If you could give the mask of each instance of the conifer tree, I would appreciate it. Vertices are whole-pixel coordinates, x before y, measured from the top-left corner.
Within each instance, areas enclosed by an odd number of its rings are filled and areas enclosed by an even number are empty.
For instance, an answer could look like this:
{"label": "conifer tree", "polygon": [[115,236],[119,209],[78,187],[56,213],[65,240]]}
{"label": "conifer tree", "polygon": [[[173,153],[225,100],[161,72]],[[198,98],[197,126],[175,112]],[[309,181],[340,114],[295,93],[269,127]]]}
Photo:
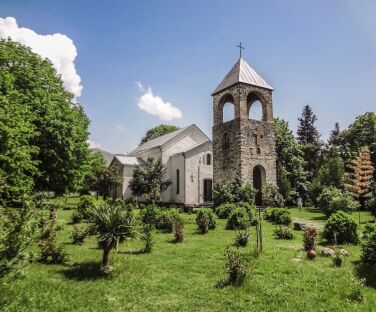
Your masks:
{"label": "conifer tree", "polygon": [[368,146],[365,146],[360,149],[358,156],[349,163],[347,167],[351,172],[348,176],[344,184],[346,189],[350,194],[356,198],[358,198],[366,194],[369,190],[372,182],[374,169],[371,159],[370,152]]}
{"label": "conifer tree", "polygon": [[297,140],[301,144],[304,154],[304,158],[306,162],[305,170],[308,171],[308,180],[312,181],[316,175],[320,163],[321,155],[321,151],[322,145],[320,141],[320,135],[315,125],[317,118],[308,104],[303,109],[302,116],[298,119],[299,123],[297,134],[298,135]]}
{"label": "conifer tree", "polygon": [[338,122],[336,122],[335,125],[334,129],[332,130],[328,141],[329,145],[336,145],[336,146],[340,144],[340,139],[341,132],[340,127]]}

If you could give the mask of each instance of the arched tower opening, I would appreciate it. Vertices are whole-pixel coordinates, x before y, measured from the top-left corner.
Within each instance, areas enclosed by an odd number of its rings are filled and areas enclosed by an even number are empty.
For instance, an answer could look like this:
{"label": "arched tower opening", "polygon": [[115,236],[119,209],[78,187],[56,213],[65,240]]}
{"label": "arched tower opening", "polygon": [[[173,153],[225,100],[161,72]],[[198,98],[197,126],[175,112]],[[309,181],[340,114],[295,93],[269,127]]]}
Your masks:
{"label": "arched tower opening", "polygon": [[266,176],[265,169],[260,165],[258,165],[253,168],[253,186],[257,191],[256,195],[255,196],[255,204],[258,206],[262,206],[263,201],[262,190],[265,183],[265,174]]}
{"label": "arched tower opening", "polygon": [[247,110],[248,118],[253,120],[266,121],[267,121],[268,118],[267,105],[265,101],[262,96],[254,92],[252,92],[248,94],[247,99]]}

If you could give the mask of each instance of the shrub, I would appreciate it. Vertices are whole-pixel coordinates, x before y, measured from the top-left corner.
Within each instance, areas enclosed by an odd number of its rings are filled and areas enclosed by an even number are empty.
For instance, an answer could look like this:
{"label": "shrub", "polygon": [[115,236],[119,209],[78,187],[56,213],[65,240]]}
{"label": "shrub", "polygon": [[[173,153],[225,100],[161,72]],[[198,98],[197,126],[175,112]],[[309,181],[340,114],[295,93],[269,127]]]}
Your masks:
{"label": "shrub", "polygon": [[292,231],[289,227],[281,225],[279,226],[277,226],[274,231],[275,238],[280,239],[285,239],[289,240],[293,239],[294,235]]}
{"label": "shrub", "polygon": [[74,230],[71,233],[71,237],[70,235],[73,244],[77,244],[79,245],[83,244],[86,237],[88,235],[86,229],[79,229],[78,227],[74,226]]}
{"label": "shrub", "polygon": [[144,224],[147,224],[155,226],[157,222],[158,217],[159,209],[156,205],[146,205],[142,210],[141,215],[141,219]]}
{"label": "shrub", "polygon": [[228,280],[230,284],[238,285],[238,286],[242,284],[247,275],[249,271],[249,266],[247,262],[243,260],[242,259],[239,250],[233,250],[227,249],[226,251],[227,261],[226,266],[226,270],[229,276]]}
{"label": "shrub", "polygon": [[184,238],[184,224],[180,222],[176,223],[175,222],[173,229],[174,227],[174,235],[175,237],[174,242],[177,243],[183,242]]}
{"label": "shrub", "polygon": [[361,249],[362,255],[361,257],[363,262],[369,264],[376,265],[376,224],[367,224],[363,233],[363,235],[361,243]]}
{"label": "shrub", "polygon": [[184,223],[177,209],[170,209],[166,210],[159,210],[159,212],[157,216],[156,227],[157,229],[166,231],[171,233],[173,230],[174,224],[180,223],[182,224]]}
{"label": "shrub", "polygon": [[127,201],[123,200],[123,198],[117,198],[112,204],[121,208],[122,209],[127,211],[128,212],[132,212],[134,208],[134,205],[131,203]]}
{"label": "shrub", "polygon": [[254,201],[255,196],[257,192],[257,191],[255,188],[254,189],[250,183],[245,183],[235,190],[234,191],[235,197],[235,201],[238,202],[242,202],[253,203]]}
{"label": "shrub", "polygon": [[86,195],[85,196],[81,196],[78,204],[77,209],[78,213],[80,213],[83,219],[86,218],[87,218],[88,211],[94,207],[95,205],[95,200],[92,196]]}
{"label": "shrub", "polygon": [[303,239],[304,248],[306,251],[313,250],[314,250],[316,245],[317,229],[313,227],[309,228],[306,228],[304,232]]}
{"label": "shrub", "polygon": [[223,219],[227,219],[232,211],[233,211],[238,207],[234,204],[223,204],[219,206],[218,206],[215,211],[218,217],[218,218]]}
{"label": "shrub", "polygon": [[44,229],[43,230],[45,234],[43,238],[39,241],[39,246],[41,250],[40,259],[43,262],[47,262],[55,264],[60,264],[65,261],[67,257],[62,245],[58,245],[56,242],[56,232],[54,228],[54,222],[49,224],[45,224],[45,227],[47,227],[50,229],[48,231]]}
{"label": "shrub", "polygon": [[144,224],[142,230],[141,238],[145,243],[145,245],[143,251],[145,253],[150,253],[152,250],[153,242],[153,238],[152,233],[153,225],[148,224]]}
{"label": "shrub", "polygon": [[286,209],[278,208],[268,208],[264,211],[263,215],[264,219],[272,222],[277,224],[288,225],[290,224],[292,220],[290,211]]}
{"label": "shrub", "polygon": [[376,216],[376,197],[374,197],[372,198],[368,200],[367,200],[365,205],[366,207],[371,213],[375,218]]}
{"label": "shrub", "polygon": [[71,216],[71,221],[74,225],[75,224],[82,222],[84,218],[82,214],[78,211],[74,211]]}
{"label": "shrub", "polygon": [[327,240],[332,243],[357,243],[358,241],[357,226],[356,222],[352,220],[350,216],[346,213],[342,211],[338,211],[330,216],[325,226],[323,233],[323,237]]}
{"label": "shrub", "polygon": [[359,205],[357,201],[353,199],[350,195],[344,193],[340,190],[334,187],[325,187],[320,195],[318,199],[318,204],[319,206],[327,216],[329,216],[334,213],[341,210],[342,211],[350,213],[357,209]]}
{"label": "shrub", "polygon": [[333,265],[337,267],[341,267],[342,266],[343,258],[341,254],[337,252],[333,258]]}
{"label": "shrub", "polygon": [[249,219],[249,220],[253,220],[254,218],[255,206],[246,202],[239,202],[235,204],[237,207],[244,208],[246,209]]}
{"label": "shrub", "polygon": [[247,212],[245,208],[236,208],[235,210],[231,212],[228,218],[226,228],[229,229],[246,229],[249,225],[249,218]]}
{"label": "shrub", "polygon": [[278,187],[272,184],[266,184],[263,188],[263,199],[264,205],[274,207],[283,207],[284,205],[284,200],[283,196],[279,193],[278,188]]}
{"label": "shrub", "polygon": [[226,181],[222,182],[216,184],[214,188],[213,193],[214,202],[216,207],[223,204],[230,203],[244,202],[253,203],[255,195],[258,190],[254,189],[250,183],[243,183],[240,179],[236,179],[232,184]]}
{"label": "shrub", "polygon": [[227,182],[219,182],[221,183],[216,183],[214,188],[213,191],[213,198],[215,206],[219,206],[224,204],[233,202],[234,198],[231,185]]}
{"label": "shrub", "polygon": [[199,229],[202,234],[206,233],[209,229],[215,229],[216,225],[216,221],[215,221],[213,212],[211,210],[205,209],[199,209],[197,212],[196,219],[196,223]]}
{"label": "shrub", "polygon": [[248,230],[241,232],[239,231],[236,236],[235,241],[235,245],[239,247],[241,246],[244,247],[248,244],[250,234]]}

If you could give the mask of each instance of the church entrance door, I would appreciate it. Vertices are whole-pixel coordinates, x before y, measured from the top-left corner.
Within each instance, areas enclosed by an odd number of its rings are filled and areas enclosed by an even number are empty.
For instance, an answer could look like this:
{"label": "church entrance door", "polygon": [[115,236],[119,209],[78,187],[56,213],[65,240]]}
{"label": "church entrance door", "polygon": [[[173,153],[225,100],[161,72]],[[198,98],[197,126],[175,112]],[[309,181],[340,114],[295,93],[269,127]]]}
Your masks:
{"label": "church entrance door", "polygon": [[212,180],[210,179],[205,179],[204,182],[204,201],[207,202],[211,202],[212,200]]}
{"label": "church entrance door", "polygon": [[256,166],[253,170],[253,186],[257,191],[255,198],[255,204],[258,206],[262,206],[262,201],[263,203],[262,196],[262,186],[263,188],[262,181],[262,167],[260,166]]}

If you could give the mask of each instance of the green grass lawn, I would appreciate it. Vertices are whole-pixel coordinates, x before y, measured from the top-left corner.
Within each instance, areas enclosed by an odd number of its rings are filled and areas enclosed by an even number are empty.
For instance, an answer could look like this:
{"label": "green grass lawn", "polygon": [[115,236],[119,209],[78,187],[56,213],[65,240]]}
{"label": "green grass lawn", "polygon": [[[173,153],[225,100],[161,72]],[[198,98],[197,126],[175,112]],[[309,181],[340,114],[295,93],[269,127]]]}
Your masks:
{"label": "green grass lawn", "polygon": [[[217,220],[217,228],[202,236],[196,231],[195,215],[184,214],[185,226],[185,239],[183,243],[177,244],[172,243],[173,234],[156,232],[154,250],[149,254],[136,253],[144,246],[139,239],[125,242],[120,246],[118,254],[112,253],[112,265],[116,268],[110,277],[104,277],[98,273],[102,252],[97,247],[95,238],[91,237],[81,246],[71,244],[69,235],[73,227],[70,223],[70,216],[73,210],[59,209],[58,214],[59,223],[64,227],[58,234],[59,240],[64,244],[71,263],[63,265],[50,265],[34,263],[25,268],[25,278],[0,287],[1,295],[2,311],[200,311],[376,311],[376,289],[371,286],[360,286],[364,301],[358,302],[351,299],[356,289],[354,280],[357,276],[356,269],[360,254],[359,246],[344,246],[351,255],[345,259],[342,268],[333,268],[331,259],[319,256],[313,261],[308,261],[302,248],[302,232],[294,231],[295,237],[292,241],[277,240],[273,238],[274,225],[263,220],[264,253],[252,261],[250,275],[241,287],[230,286],[218,287],[226,278],[224,266],[226,262],[224,253],[226,246],[233,244],[236,231],[225,230],[225,220]],[[321,223],[326,222],[321,213],[310,209],[305,209],[301,212],[291,208],[293,217]],[[245,253],[252,253],[255,240],[255,228],[251,227],[251,244],[241,250]],[[372,217],[367,213],[362,213],[361,228]],[[358,214],[353,214],[354,219],[358,221]]]}

